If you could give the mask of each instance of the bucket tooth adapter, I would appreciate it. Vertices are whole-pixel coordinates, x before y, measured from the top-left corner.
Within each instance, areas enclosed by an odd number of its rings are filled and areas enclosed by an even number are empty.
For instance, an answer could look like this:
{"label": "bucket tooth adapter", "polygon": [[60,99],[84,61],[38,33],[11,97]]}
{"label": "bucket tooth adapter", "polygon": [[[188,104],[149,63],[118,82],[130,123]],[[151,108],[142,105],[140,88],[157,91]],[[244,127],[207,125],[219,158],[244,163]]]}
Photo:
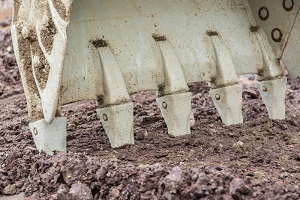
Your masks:
{"label": "bucket tooth adapter", "polygon": [[133,104],[130,98],[130,93],[149,90],[158,90],[157,102],[167,125],[169,134],[176,136],[190,134],[191,94],[187,84],[198,82],[207,82],[211,87],[210,94],[223,122],[227,125],[242,123],[242,87],[239,83],[238,76],[244,74],[255,74],[258,81],[257,85],[271,119],[285,119],[285,99],[286,79],[280,61],[285,63],[292,77],[298,76],[300,59],[299,29],[300,25],[299,1],[291,0],[212,0],[96,0],[15,0],[12,29],[13,43],[27,101],[31,130],[37,148],[51,154],[55,151],[66,151],[66,129],[67,119],[61,116],[61,106],[75,101],[94,100],[98,103],[97,113],[107,134],[113,148],[134,143],[133,126]]}

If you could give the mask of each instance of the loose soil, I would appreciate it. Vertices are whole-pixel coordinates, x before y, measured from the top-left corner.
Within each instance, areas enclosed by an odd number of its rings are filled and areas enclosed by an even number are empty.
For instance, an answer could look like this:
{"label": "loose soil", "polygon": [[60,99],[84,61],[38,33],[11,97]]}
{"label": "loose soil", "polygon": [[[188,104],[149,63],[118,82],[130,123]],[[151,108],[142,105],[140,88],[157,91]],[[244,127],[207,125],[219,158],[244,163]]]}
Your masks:
{"label": "loose soil", "polygon": [[[134,123],[135,145],[115,149],[111,149],[106,135],[96,114],[96,106],[94,102],[80,102],[65,106],[62,113],[68,118],[67,153],[57,153],[53,156],[49,156],[36,150],[28,126],[29,120],[27,114],[26,103],[17,66],[13,53],[9,29],[0,32],[0,199],[6,195],[15,195],[24,192],[27,199],[164,199],[292,199],[300,199],[300,79],[288,80],[286,104],[287,120],[269,120],[265,107],[251,77],[243,78],[243,82],[252,83],[244,86],[243,99],[243,106],[244,124],[225,127],[222,123],[211,99],[208,94],[209,88],[206,84],[202,83],[190,85],[190,90],[193,94],[192,107],[196,121],[191,135],[180,137],[172,137],[167,134],[167,129],[155,101],[155,92],[143,92],[131,95],[134,103]],[[7,19],[6,23],[0,23],[1,26],[7,26],[11,23]]]}

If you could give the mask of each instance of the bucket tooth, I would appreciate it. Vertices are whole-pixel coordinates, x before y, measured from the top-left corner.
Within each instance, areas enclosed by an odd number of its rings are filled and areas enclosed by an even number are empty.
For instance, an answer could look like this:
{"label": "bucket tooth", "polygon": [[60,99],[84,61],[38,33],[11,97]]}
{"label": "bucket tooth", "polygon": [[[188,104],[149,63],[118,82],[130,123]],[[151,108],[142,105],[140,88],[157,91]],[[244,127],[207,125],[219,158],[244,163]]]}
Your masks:
{"label": "bucket tooth", "polygon": [[110,48],[104,45],[104,47],[98,48],[99,55],[102,68],[104,88],[105,93],[103,97],[103,104],[104,108],[97,109],[97,113],[101,120],[101,122],[107,134],[112,148],[116,148],[128,144],[134,144],[133,125],[133,104],[130,99],[122,73],[116,60]]}
{"label": "bucket tooth", "polygon": [[171,95],[164,96],[162,97],[157,99],[159,106],[163,116],[168,128],[168,132],[170,135],[177,136],[186,135],[191,133],[190,128],[190,120],[191,104],[192,94],[189,92],[185,93],[183,93]]}
{"label": "bucket tooth", "polygon": [[213,35],[210,37],[213,44],[216,58],[217,74],[214,81],[210,84],[214,87],[210,92],[210,96],[211,96],[224,124],[228,126],[229,125],[243,123],[242,108],[242,85],[237,84],[238,82],[238,78],[231,55],[227,47],[222,40],[218,35]]}
{"label": "bucket tooth", "polygon": [[257,83],[257,86],[262,97],[264,103],[265,103],[268,113],[269,117],[272,119],[285,119],[285,94],[286,90],[287,78],[285,77],[283,78],[266,81],[262,81]]}
{"label": "bucket tooth", "polygon": [[112,148],[116,148],[127,144],[134,144],[133,125],[133,104],[131,101],[130,103],[122,104],[99,109],[97,109],[97,114],[100,119],[103,126],[107,134]]}
{"label": "bucket tooth", "polygon": [[234,86],[229,86],[221,88],[211,90],[210,92],[210,96],[211,96],[224,124],[228,126],[229,125],[238,124],[243,123],[242,108],[242,85],[232,85]]}
{"label": "bucket tooth", "polygon": [[160,54],[162,58],[163,64],[163,68],[165,80],[165,82],[163,86],[163,91],[160,91],[165,95],[169,95],[177,93],[183,93],[187,92],[189,88],[188,88],[184,73],[181,66],[180,62],[172,47],[169,42],[167,40],[163,41],[157,41],[160,50]]}
{"label": "bucket tooth", "polygon": [[123,77],[122,72],[117,61],[110,48],[108,47],[102,47],[98,49],[100,59],[100,63],[102,67],[103,81],[103,85],[105,93],[104,96],[104,105],[113,105],[120,104],[127,101],[131,101],[127,90],[125,81]]}
{"label": "bucket tooth", "polygon": [[177,56],[174,51],[170,44],[165,37],[158,37],[164,40],[159,39],[158,41],[154,36],[160,49],[160,53],[162,57],[165,81],[161,92],[163,96],[157,99],[157,103],[158,103],[163,116],[168,128],[168,132],[170,135],[177,136],[186,135],[191,133],[190,128],[190,123],[191,103],[192,93],[188,92],[188,88],[182,68]]}
{"label": "bucket tooth", "polygon": [[29,124],[29,127],[34,139],[35,144],[38,150],[41,151],[45,151],[48,155],[53,155],[53,151],[61,151],[65,152],[66,150],[66,132],[67,118],[65,117],[56,117],[51,124],[48,123],[43,119]]}
{"label": "bucket tooth", "polygon": [[212,42],[214,49],[215,56],[216,62],[217,73],[212,84],[216,87],[217,87],[236,84],[238,83],[238,75],[237,75],[233,60],[232,59],[231,54],[228,48],[224,43],[220,37],[219,35],[211,35],[210,38]]}

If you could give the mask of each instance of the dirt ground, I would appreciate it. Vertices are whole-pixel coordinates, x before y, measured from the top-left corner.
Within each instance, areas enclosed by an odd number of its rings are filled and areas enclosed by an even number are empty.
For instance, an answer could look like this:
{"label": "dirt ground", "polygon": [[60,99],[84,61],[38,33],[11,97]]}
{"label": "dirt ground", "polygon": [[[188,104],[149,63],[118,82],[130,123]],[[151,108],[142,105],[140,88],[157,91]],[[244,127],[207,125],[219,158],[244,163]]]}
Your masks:
{"label": "dirt ground", "polygon": [[190,85],[190,90],[193,94],[192,109],[195,115],[196,122],[191,135],[175,138],[168,135],[166,127],[155,101],[155,92],[144,92],[133,94],[135,124],[134,129],[136,143],[132,146],[128,146],[117,149],[111,149],[106,135],[96,115],[96,106],[94,102],[81,102],[64,106],[63,113],[68,119],[67,153],[57,153],[51,157],[37,151],[28,128],[28,119],[25,98],[12,48],[10,31],[7,27],[11,22],[7,20],[0,24],[2,28],[0,32],[0,199],[12,195],[24,193],[27,199],[165,199],[173,200],[186,199],[300,199],[300,79],[289,80],[287,91],[286,106],[287,120],[269,120],[265,107],[257,90],[253,84],[253,80],[243,79],[243,81],[252,84],[244,86],[243,99],[243,106],[244,124],[226,127],[222,124],[219,116],[208,93],[209,87],[203,83]]}

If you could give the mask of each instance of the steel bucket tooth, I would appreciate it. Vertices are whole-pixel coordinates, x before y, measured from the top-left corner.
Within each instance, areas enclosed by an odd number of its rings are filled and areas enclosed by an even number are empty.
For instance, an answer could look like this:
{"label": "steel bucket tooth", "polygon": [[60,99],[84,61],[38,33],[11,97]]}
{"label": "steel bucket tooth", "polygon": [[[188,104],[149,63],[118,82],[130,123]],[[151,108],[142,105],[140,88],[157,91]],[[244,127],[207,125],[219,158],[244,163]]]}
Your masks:
{"label": "steel bucket tooth", "polygon": [[53,155],[53,151],[61,151],[65,152],[66,150],[66,133],[67,119],[64,117],[56,117],[58,118],[54,118],[53,122],[51,124],[47,123],[44,119],[29,124],[29,127],[34,139],[35,144],[38,150],[41,151],[45,151],[48,155]]}
{"label": "steel bucket tooth", "polygon": [[157,102],[159,106],[163,116],[168,128],[168,132],[170,135],[177,136],[186,135],[191,133],[190,128],[191,99],[192,97],[191,93],[187,92],[188,88],[182,68],[178,58],[169,42],[167,38],[163,38],[158,36],[154,36],[154,40],[155,40],[159,47],[163,63],[163,70],[165,81],[162,87],[160,92],[163,97],[157,98]]}
{"label": "steel bucket tooth", "polygon": [[285,119],[285,102],[287,78],[284,77],[284,78],[266,81],[259,82],[258,81],[257,86],[262,97],[263,101],[265,104],[270,118],[273,119]]}
{"label": "steel bucket tooth", "polygon": [[209,92],[218,111],[224,124],[226,125],[230,125],[243,123],[242,106],[242,86],[240,85],[235,85],[233,86],[229,86],[222,88],[214,89]]}
{"label": "steel bucket tooth", "polygon": [[101,120],[101,122],[107,134],[112,148],[115,148],[123,146],[127,144],[134,144],[133,125],[133,103],[127,103],[125,104],[124,104],[113,106],[108,107],[100,109],[97,109],[97,114]]}
{"label": "steel bucket tooth", "polygon": [[189,93],[185,93],[170,95],[165,96],[157,99],[158,104],[162,113],[164,119],[166,123],[168,128],[168,132],[170,135],[177,136],[186,135],[191,133],[190,128],[190,120],[191,106],[191,102],[192,94],[188,92]]}

